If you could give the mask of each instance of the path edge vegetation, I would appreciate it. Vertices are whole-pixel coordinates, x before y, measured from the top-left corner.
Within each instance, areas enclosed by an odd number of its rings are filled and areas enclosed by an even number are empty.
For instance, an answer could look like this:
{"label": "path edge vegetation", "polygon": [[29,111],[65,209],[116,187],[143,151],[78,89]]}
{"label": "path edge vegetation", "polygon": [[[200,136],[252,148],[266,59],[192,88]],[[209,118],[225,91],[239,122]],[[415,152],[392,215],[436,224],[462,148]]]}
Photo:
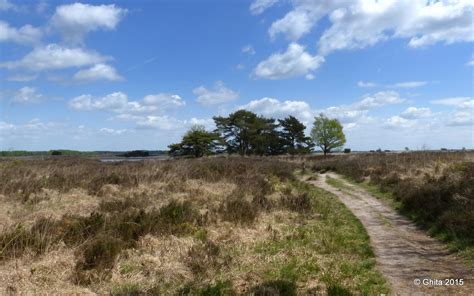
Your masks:
{"label": "path edge vegetation", "polygon": [[[447,230],[437,226],[435,222],[427,222],[421,217],[416,209],[410,208],[405,205],[402,200],[397,199],[395,189],[391,186],[385,186],[387,184],[375,182],[369,179],[357,179],[347,174],[342,173],[340,175],[345,181],[366,191],[389,206],[400,214],[408,218],[416,224],[419,228],[423,230],[429,235],[442,243],[452,252],[457,255],[472,272],[474,272],[474,246],[472,242],[466,242],[463,238],[459,238],[450,234]],[[330,185],[335,187],[343,191],[347,192],[348,188],[338,180],[329,177],[326,182]],[[462,164],[453,164],[452,166],[457,168],[462,167]],[[339,173],[337,169],[331,169],[336,172]]]}

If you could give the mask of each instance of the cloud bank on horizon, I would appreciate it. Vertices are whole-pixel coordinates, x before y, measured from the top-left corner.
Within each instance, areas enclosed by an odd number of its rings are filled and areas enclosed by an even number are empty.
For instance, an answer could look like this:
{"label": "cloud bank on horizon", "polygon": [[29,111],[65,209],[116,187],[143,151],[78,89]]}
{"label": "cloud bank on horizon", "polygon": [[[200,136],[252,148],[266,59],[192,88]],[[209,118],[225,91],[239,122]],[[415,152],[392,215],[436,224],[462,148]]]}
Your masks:
{"label": "cloud bank on horizon", "polygon": [[474,2],[467,0],[259,0],[228,3],[194,1],[190,3],[165,5],[163,1],[103,3],[48,1],[31,3],[9,0],[0,0],[0,80],[0,150],[16,149],[39,150],[62,148],[86,150],[162,149],[174,142],[191,126],[197,124],[214,129],[212,116],[226,114],[239,109],[247,109],[268,117],[281,118],[291,114],[297,117],[310,128],[315,115],[323,113],[342,121],[347,136],[347,146],[356,150],[418,148],[474,148],[473,42],[474,38],[473,22]]}

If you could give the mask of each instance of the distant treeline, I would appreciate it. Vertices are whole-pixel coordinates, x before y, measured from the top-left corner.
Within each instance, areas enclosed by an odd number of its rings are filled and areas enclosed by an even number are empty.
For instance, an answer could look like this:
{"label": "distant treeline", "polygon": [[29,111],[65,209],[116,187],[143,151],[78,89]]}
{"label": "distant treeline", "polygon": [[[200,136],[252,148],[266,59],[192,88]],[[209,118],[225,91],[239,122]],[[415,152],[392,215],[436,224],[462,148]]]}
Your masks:
{"label": "distant treeline", "polygon": [[39,151],[13,150],[14,151],[0,151],[0,157],[8,157],[31,156],[70,156],[111,156],[134,157],[144,157],[156,155],[164,155],[168,153],[168,151],[158,150],[150,151],[146,150],[124,151],[81,151],[73,150],[57,149],[59,150]]}

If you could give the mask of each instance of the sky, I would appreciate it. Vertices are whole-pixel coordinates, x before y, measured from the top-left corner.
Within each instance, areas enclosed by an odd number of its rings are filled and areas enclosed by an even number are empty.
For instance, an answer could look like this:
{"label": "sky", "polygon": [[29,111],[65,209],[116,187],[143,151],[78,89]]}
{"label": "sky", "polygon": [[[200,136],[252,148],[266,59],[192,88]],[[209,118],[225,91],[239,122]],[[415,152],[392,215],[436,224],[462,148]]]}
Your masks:
{"label": "sky", "polygon": [[92,151],[103,150],[165,149],[170,144],[178,141],[188,128],[198,123],[213,131],[213,115],[225,116],[239,109],[246,109],[268,117],[281,118],[293,114],[306,125],[308,134],[315,118],[320,113],[341,120],[347,140],[346,147],[356,150],[387,149],[408,149],[474,148],[474,51],[473,0],[232,0],[220,1],[216,0],[54,1],[32,1],[0,0],[0,150],[35,150],[68,149]]}

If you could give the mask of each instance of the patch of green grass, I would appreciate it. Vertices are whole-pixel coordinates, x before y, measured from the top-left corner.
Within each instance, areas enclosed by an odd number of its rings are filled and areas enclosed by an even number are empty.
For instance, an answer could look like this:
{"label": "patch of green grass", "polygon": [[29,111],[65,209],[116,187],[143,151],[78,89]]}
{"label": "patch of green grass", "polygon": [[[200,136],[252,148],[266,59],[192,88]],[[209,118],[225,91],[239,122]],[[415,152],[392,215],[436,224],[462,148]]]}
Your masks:
{"label": "patch of green grass", "polygon": [[[304,191],[308,193],[313,207],[311,215],[305,216],[304,222],[297,225],[282,226],[283,234],[277,239],[264,241],[256,244],[253,250],[263,258],[273,258],[263,272],[265,281],[275,281],[279,279],[284,279],[295,283],[298,287],[303,286],[311,278],[318,278],[325,286],[329,295],[336,295],[343,290],[355,294],[370,295],[390,292],[384,277],[375,268],[375,257],[369,243],[369,236],[360,222],[334,195],[322,189],[301,183],[295,183],[293,188],[300,192]],[[298,289],[298,293],[305,293],[309,291]]]}
{"label": "patch of green grass", "polygon": [[120,296],[139,295],[143,295],[143,289],[139,284],[133,283],[124,283],[113,288],[110,294],[113,296]]}

